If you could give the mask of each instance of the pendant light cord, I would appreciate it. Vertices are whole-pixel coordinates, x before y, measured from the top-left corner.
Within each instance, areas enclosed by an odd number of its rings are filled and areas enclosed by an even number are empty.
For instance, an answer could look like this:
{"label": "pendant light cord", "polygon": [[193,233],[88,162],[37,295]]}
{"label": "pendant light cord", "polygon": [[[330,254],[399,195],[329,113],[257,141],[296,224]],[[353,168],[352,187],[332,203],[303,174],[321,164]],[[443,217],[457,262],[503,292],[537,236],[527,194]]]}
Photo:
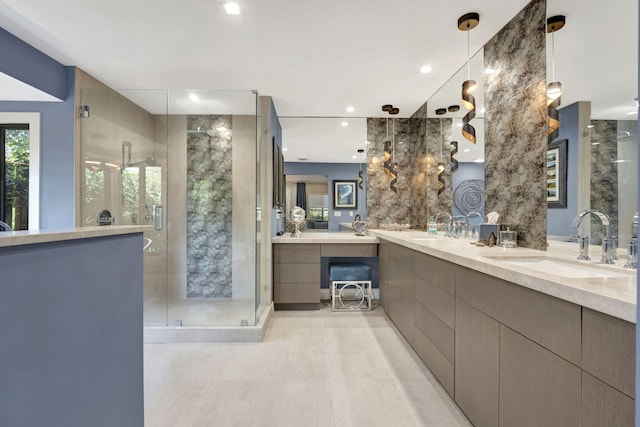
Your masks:
{"label": "pendant light cord", "polygon": [[395,118],[393,118],[392,121],[392,162],[396,161],[395,160]]}
{"label": "pendant light cord", "polygon": [[467,66],[468,76],[467,80],[470,80],[470,30],[468,30],[466,31],[467,35]]}
{"label": "pendant light cord", "polygon": [[444,139],[443,134],[443,125],[442,120],[444,119],[440,119],[440,134],[441,138],[440,149],[440,162],[443,163],[443,143]]}
{"label": "pendant light cord", "polygon": [[555,32],[550,33],[552,34],[552,82],[555,82]]}

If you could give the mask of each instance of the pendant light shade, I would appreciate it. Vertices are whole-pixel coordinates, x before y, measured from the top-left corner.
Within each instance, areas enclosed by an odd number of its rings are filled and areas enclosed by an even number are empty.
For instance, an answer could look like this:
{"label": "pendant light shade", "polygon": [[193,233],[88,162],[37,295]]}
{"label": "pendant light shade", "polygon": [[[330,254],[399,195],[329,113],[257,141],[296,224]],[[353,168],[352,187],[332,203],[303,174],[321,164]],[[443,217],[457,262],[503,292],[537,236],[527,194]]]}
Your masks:
{"label": "pendant light shade", "polygon": [[477,89],[477,81],[470,79],[470,53],[469,32],[479,24],[479,13],[472,12],[461,16],[458,20],[458,29],[467,32],[467,68],[468,74],[467,79],[462,85],[461,103],[468,111],[463,118],[463,124],[462,133],[465,138],[475,144],[476,140],[475,128],[469,123],[475,116],[476,101],[472,94]]}
{"label": "pendant light shade", "polygon": [[563,28],[566,22],[566,19],[564,15],[557,15],[547,19],[547,33],[551,33],[552,37],[552,82],[547,85],[547,107],[548,143],[553,142],[560,135],[558,130],[561,124],[559,118],[559,113],[556,109],[561,105],[562,86],[561,82],[555,80],[555,32]]}

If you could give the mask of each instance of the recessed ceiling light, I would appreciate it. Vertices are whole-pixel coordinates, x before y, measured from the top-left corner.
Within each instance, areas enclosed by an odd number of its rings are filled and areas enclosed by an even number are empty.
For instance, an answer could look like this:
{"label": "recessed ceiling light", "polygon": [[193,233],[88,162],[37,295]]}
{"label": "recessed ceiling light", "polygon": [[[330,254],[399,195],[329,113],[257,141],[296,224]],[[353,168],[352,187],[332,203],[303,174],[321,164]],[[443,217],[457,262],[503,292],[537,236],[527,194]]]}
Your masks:
{"label": "recessed ceiling light", "polygon": [[355,110],[356,109],[352,106],[348,106],[346,109],[347,112],[354,112]]}
{"label": "recessed ceiling light", "polygon": [[462,123],[459,123],[455,126],[459,127],[462,127]]}
{"label": "recessed ceiling light", "polygon": [[345,121],[344,120],[341,124],[342,127],[348,127],[349,125],[349,123]]}
{"label": "recessed ceiling light", "polygon": [[227,14],[232,15],[239,15],[240,13],[240,7],[238,3],[234,2],[228,2],[223,5]]}
{"label": "recessed ceiling light", "polygon": [[483,163],[484,161],[484,159],[480,158],[476,159],[475,158],[474,162],[479,163]]}
{"label": "recessed ceiling light", "polygon": [[355,155],[353,155],[352,158],[355,159],[358,157]]}
{"label": "recessed ceiling light", "polygon": [[487,111],[485,110],[487,109],[483,108],[480,110],[480,114],[483,114]]}
{"label": "recessed ceiling light", "polygon": [[399,141],[399,144],[404,144],[404,141]]}
{"label": "recessed ceiling light", "polygon": [[470,150],[471,149],[467,148],[462,151],[464,152],[470,152]]}
{"label": "recessed ceiling light", "polygon": [[419,73],[423,74],[427,74],[431,72],[432,71],[432,67],[428,65],[425,65],[420,68]]}
{"label": "recessed ceiling light", "polygon": [[284,152],[288,151],[288,148],[283,148],[282,151]]}
{"label": "recessed ceiling light", "polygon": [[596,125],[588,125],[587,128],[591,129],[592,128]]}
{"label": "recessed ceiling light", "polygon": [[628,112],[627,115],[631,115],[638,114],[638,111],[630,111],[632,112]]}
{"label": "recessed ceiling light", "polygon": [[191,101],[196,102],[200,100],[199,96],[195,94],[192,94],[188,95],[188,97]]}

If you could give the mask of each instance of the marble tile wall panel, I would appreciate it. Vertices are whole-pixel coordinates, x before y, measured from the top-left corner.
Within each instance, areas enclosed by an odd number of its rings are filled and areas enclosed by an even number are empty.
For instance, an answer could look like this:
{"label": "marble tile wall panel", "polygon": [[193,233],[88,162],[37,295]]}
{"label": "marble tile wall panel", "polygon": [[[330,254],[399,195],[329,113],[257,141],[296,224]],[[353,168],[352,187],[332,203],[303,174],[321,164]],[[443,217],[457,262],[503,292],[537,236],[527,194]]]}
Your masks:
{"label": "marble tile wall panel", "polygon": [[[618,158],[617,126],[618,122],[614,120],[592,120],[590,132],[591,140],[591,194],[590,198],[591,208],[605,213],[610,216],[614,225],[614,234],[618,227],[618,163],[614,163]],[[592,216],[591,221],[591,243],[600,244],[603,231],[600,220]]]}
{"label": "marble tile wall panel", "polygon": [[[450,143],[452,140],[452,118],[431,118],[426,120],[427,126],[427,132],[426,136],[427,146],[427,185],[426,189],[427,193],[427,215],[434,218],[439,213],[443,211],[452,214],[452,203],[453,197],[450,154]],[[442,176],[445,181],[444,191],[438,195],[439,183],[437,176],[437,165],[440,161],[445,164],[445,170]],[[444,220],[444,218],[439,218],[439,220]]]}
{"label": "marble tile wall panel", "polygon": [[382,223],[409,223],[413,228],[426,229],[426,191],[425,120],[416,118],[402,119],[395,119],[395,160],[398,164],[398,171],[397,194],[392,193],[389,188],[390,178],[384,173],[383,166],[384,140],[391,140],[392,130],[392,119],[388,119],[389,129],[389,135],[387,139],[387,118],[367,118],[367,139],[369,143],[367,149],[367,218],[373,228],[380,228]]}
{"label": "marble tile wall panel", "polygon": [[[232,117],[228,116],[188,115],[187,158],[187,298],[232,298]],[[211,131],[212,137],[205,132],[193,132],[198,129]]]}
{"label": "marble tile wall panel", "polygon": [[485,95],[485,212],[497,211],[501,216],[501,222],[508,224],[518,232],[519,245],[540,250],[546,250],[546,213],[547,209],[544,166],[547,147],[546,122],[546,62],[545,39],[546,5],[544,0],[533,0],[484,46],[485,68],[500,70],[496,73],[484,75]]}

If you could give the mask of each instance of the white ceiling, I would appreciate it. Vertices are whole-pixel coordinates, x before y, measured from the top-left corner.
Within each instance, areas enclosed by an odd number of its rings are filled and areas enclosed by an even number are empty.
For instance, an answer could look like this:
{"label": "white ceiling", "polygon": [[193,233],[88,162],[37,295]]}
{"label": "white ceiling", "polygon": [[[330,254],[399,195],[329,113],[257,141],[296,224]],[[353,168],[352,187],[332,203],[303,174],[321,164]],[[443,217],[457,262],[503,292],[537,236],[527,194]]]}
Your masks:
{"label": "white ceiling", "polygon": [[[0,26],[66,65],[77,65],[114,89],[214,89],[255,90],[273,97],[278,113],[283,116],[344,116],[348,105],[355,107],[354,117],[382,116],[380,105],[390,103],[400,108],[400,117],[409,117],[465,61],[467,33],[457,30],[457,19],[464,13],[475,11],[481,15],[481,23],[471,34],[471,48],[474,52],[487,41],[526,4],[527,0],[476,1],[464,0],[449,2],[426,0],[326,0],[320,3],[295,0],[240,0],[242,15],[232,17],[224,12],[222,0],[114,0],[106,2],[67,0],[0,0]],[[428,75],[418,74],[419,67],[430,64],[434,70]]]}
{"label": "white ceiling", "polygon": [[60,102],[60,100],[36,88],[31,86],[4,73],[0,73],[0,89],[1,99],[7,101],[33,101],[56,102]]}
{"label": "white ceiling", "polygon": [[[408,117],[464,64],[467,54],[467,33],[459,31],[456,24],[459,16],[470,11],[479,12],[481,24],[470,33],[471,51],[475,52],[527,4],[528,0],[512,0],[437,2],[433,0],[328,0],[314,4],[298,0],[238,0],[243,11],[239,17],[226,15],[220,0],[114,0],[107,2],[67,0],[0,0],[0,26],[64,64],[78,66],[115,89],[196,89],[257,90],[263,95],[272,95],[279,115],[325,117],[383,117],[380,106],[389,102],[401,109],[399,117]],[[563,106],[579,100],[591,100],[595,118],[611,118],[629,112],[637,93],[637,37],[638,5],[636,0],[547,0],[547,15],[563,14],[567,16],[567,26],[556,34],[556,79],[564,82]],[[310,157],[309,161],[324,161],[322,154],[337,153],[342,157],[325,161],[343,161],[364,138],[354,136],[347,152],[341,154],[334,129],[323,137],[320,130],[305,136],[322,141],[317,158]],[[427,64],[433,67],[431,74],[417,74],[418,68]],[[304,147],[318,144],[311,139],[295,138]],[[283,134],[296,133],[283,118]],[[284,143],[293,152],[293,139]],[[347,105],[356,108],[353,113],[346,112]]]}

